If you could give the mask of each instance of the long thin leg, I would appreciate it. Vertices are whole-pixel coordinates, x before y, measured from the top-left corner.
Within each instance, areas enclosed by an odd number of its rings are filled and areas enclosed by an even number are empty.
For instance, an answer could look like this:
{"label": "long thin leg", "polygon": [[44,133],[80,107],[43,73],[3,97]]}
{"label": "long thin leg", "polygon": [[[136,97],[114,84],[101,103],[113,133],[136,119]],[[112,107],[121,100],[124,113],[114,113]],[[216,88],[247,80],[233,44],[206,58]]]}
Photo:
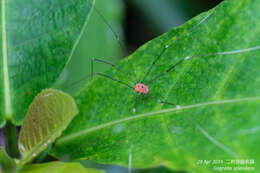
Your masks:
{"label": "long thin leg", "polygon": [[176,106],[176,108],[180,108],[180,106],[176,104],[169,102],[164,101],[156,97],[152,96],[148,94],[145,95],[148,96],[148,97],[153,99],[157,101],[158,103],[165,104],[169,105]]}
{"label": "long thin leg", "polygon": [[129,152],[128,165],[128,173],[131,173],[132,171],[132,144],[130,144]]}
{"label": "long thin leg", "polygon": [[111,63],[104,60],[99,59],[95,58],[92,58],[91,67],[92,68],[91,72],[93,75],[94,71],[93,73],[93,68],[94,66],[93,65],[94,61],[106,64],[111,66],[119,71],[129,80],[135,84],[135,82],[131,77],[130,79],[129,75],[122,70],[117,66]]}
{"label": "long thin leg", "polygon": [[212,12],[209,14],[201,20],[195,25],[187,31],[165,46],[161,52],[153,62],[151,66],[150,66],[143,79],[141,82],[142,84],[146,79],[146,78],[149,74],[152,69],[156,63],[166,50],[177,41],[187,35],[187,34],[192,32],[207,19],[213,12]]}
{"label": "long thin leg", "polygon": [[108,27],[113,34],[115,38],[118,42],[121,48],[123,48],[123,46],[122,46],[123,44],[121,44],[119,35],[115,32],[113,28],[102,14],[93,4],[94,3],[92,3],[88,0],[87,1],[87,3],[91,6],[92,6],[94,10],[102,20]]}
{"label": "long thin leg", "polygon": [[140,95],[139,93],[137,96],[136,94],[136,98],[133,110],[133,114],[137,113],[136,112],[136,110],[138,99]]}
{"label": "long thin leg", "polygon": [[145,83],[148,84],[149,84],[159,78],[165,75],[172,70],[177,66],[182,63],[182,62],[186,60],[185,58],[180,60],[178,62],[172,66],[162,73],[158,75],[157,75],[153,78],[147,82]]}
{"label": "long thin leg", "polygon": [[111,77],[107,75],[102,73],[97,72],[94,74],[99,75],[112,80],[126,86],[127,87],[131,89],[133,89],[135,88],[129,85],[128,84],[116,79]]}
{"label": "long thin leg", "polygon": [[91,80],[93,80],[94,74],[94,61],[92,57],[91,62]]}
{"label": "long thin leg", "polygon": [[[87,3],[91,6],[92,6],[97,15],[100,17],[103,22],[107,25],[109,29],[112,33],[113,34],[115,39],[119,45],[122,50],[125,50],[125,48],[122,43],[119,36],[114,30],[112,26],[110,24],[106,19],[102,13],[88,0],[87,1]],[[132,63],[128,60],[130,59],[127,59],[128,63],[133,67]],[[136,79],[136,74],[133,70],[133,73]]]}
{"label": "long thin leg", "polygon": [[[67,89],[73,86],[74,85],[78,84],[79,82],[83,81],[88,78],[91,77],[92,80],[94,75],[94,62],[95,61],[103,63],[110,65],[118,70],[123,74],[131,81],[134,83],[136,83],[128,77],[126,73],[123,72],[120,68],[113,64],[105,61],[103,60],[92,58],[91,61],[91,75],[87,75],[69,85],[63,87],[60,89]],[[96,74],[103,76],[107,76],[105,77],[109,78],[115,81],[119,81],[119,80],[115,79],[112,79],[113,78],[104,74],[101,74],[95,73]],[[124,84],[124,85],[128,85],[129,88],[129,85],[124,83]],[[118,83],[123,83],[123,82],[120,81],[120,82]]]}
{"label": "long thin leg", "polygon": [[[132,141],[130,141],[129,155],[128,162],[128,173],[131,173],[132,171],[132,153],[133,155],[132,150]],[[132,111],[133,111],[133,116],[136,112],[136,109],[138,101],[138,99],[140,95],[141,94],[137,94],[136,97],[134,107]],[[130,133],[134,132],[133,131],[132,128],[133,130],[132,124],[130,124]]]}
{"label": "long thin leg", "polygon": [[167,70],[160,74],[159,74],[147,82],[145,83],[148,84],[165,75],[169,72],[171,71],[178,65],[185,61],[195,57],[203,57],[219,55],[226,55],[242,53],[256,50],[260,49],[260,46],[255,46],[257,47],[254,47],[243,49],[229,51],[219,52],[212,53],[206,54],[199,54],[188,56],[187,56],[184,58],[180,60],[175,64],[167,69]]}

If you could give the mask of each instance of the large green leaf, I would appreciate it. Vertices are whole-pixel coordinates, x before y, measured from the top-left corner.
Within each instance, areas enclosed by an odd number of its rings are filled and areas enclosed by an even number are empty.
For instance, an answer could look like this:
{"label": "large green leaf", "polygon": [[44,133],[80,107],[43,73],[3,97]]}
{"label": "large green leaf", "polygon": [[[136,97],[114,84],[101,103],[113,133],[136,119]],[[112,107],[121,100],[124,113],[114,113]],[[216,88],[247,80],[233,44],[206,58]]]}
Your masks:
{"label": "large green leaf", "polygon": [[[33,98],[38,93],[44,88],[50,87],[60,74],[71,56],[81,32],[86,25],[91,9],[91,4],[85,0],[69,1],[65,2],[61,0],[49,1],[43,0],[37,1],[29,0],[23,1],[7,0],[1,0],[1,47],[0,70],[0,79],[1,83],[0,92],[0,126],[3,126],[6,120],[10,120],[17,125],[21,124],[27,109]],[[95,0],[89,0],[91,3]]]}
{"label": "large green leaf", "polygon": [[37,164],[29,165],[20,170],[19,173],[57,173],[95,173],[103,173],[103,171],[99,170],[85,168],[79,163],[71,163],[55,162],[51,162],[49,163]]}
{"label": "large green leaf", "polygon": [[37,95],[32,103],[29,108],[25,119],[22,125],[19,140],[19,149],[22,154],[22,158],[19,164],[22,165],[31,160],[39,153],[45,149],[47,145],[53,142],[56,138],[60,136],[61,132],[67,127],[70,122],[78,112],[78,110],[73,98],[69,95],[60,91],[52,89],[44,89],[41,93]]}
{"label": "large green leaf", "polygon": [[[103,163],[113,163],[127,166],[129,154],[132,158],[131,167],[150,167],[158,165],[165,165],[173,169],[183,169],[195,172],[211,172],[214,165],[200,165],[199,160],[223,160],[225,165],[232,159],[260,159],[260,151],[258,145],[260,141],[259,131],[260,95],[260,41],[259,37],[260,33],[260,5],[258,0],[227,0],[211,11],[200,15],[180,27],[176,28],[144,45],[129,57],[131,64],[126,60],[122,61],[117,65],[132,77],[135,71],[140,82],[153,61],[162,51],[167,44],[173,43],[163,54],[146,79],[151,79],[157,75],[162,73],[172,65],[186,57],[186,60],[166,75],[149,84],[150,94],[181,106],[176,107],[158,103],[144,95],[140,99],[137,105],[137,111],[134,116],[132,112],[135,102],[136,92],[116,82],[103,77],[97,77],[83,88],[75,98],[80,112],[63,134],[57,141],[52,154],[59,157],[74,158],[87,158]],[[133,85],[133,84],[117,70],[112,68],[105,73]],[[228,166],[237,166],[232,163]],[[247,166],[256,166],[254,163]]]}

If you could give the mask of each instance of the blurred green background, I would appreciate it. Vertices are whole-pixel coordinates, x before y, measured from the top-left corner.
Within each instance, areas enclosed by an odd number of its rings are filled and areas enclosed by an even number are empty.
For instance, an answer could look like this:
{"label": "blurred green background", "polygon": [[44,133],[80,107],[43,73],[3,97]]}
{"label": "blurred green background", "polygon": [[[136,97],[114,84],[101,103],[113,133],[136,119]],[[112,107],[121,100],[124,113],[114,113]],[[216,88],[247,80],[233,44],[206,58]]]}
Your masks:
{"label": "blurred green background", "polygon": [[[209,9],[217,5],[222,0],[96,0],[95,9],[92,14],[76,49],[69,64],[57,83],[58,88],[70,93],[73,94],[90,79],[90,62],[91,58],[99,58],[114,63],[132,53],[140,46],[146,42],[176,26],[183,24],[186,21],[200,13]],[[87,161],[82,161],[81,163],[87,167],[91,167],[104,169],[109,173],[127,173],[127,168],[112,165],[106,166]],[[168,173],[173,172],[165,168],[161,167],[160,168],[143,170],[138,170],[132,171],[138,173]],[[110,66],[107,65],[95,63],[94,68],[95,71],[103,71]],[[113,33],[109,27],[106,22],[113,28],[113,31],[118,35],[123,46],[120,46]],[[105,23],[102,18],[98,13],[100,12],[106,21]]]}

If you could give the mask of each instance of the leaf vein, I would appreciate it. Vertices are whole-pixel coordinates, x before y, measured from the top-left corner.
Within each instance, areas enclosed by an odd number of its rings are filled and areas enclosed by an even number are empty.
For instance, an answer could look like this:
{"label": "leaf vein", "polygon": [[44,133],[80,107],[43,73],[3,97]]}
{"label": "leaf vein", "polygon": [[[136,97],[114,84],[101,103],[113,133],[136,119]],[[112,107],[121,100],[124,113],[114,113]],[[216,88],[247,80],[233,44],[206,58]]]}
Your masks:
{"label": "leaf vein", "polygon": [[175,108],[165,109],[157,111],[149,112],[141,114],[135,115],[136,116],[131,116],[117,120],[105,123],[91,128],[82,130],[63,137],[57,140],[56,145],[59,145],[65,142],[67,142],[75,138],[80,137],[89,133],[117,124],[129,121],[146,117],[149,117],[155,115],[161,115],[164,113],[174,112],[184,110],[196,108],[201,107],[216,105],[223,104],[237,103],[241,102],[256,101],[260,101],[260,96],[258,97],[252,97],[238,98],[227,100],[220,100],[209,102],[205,102],[191,105],[183,106],[180,108]]}

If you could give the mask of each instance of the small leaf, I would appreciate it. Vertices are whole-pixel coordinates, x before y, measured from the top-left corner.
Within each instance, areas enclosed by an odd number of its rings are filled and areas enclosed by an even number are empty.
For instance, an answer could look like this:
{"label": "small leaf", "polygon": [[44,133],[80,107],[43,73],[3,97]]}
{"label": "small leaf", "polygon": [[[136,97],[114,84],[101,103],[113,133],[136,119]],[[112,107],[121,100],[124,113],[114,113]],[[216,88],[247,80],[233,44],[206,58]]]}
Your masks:
{"label": "small leaf", "polygon": [[25,163],[29,161],[34,157],[40,152],[47,147],[47,144],[49,144],[55,140],[67,126],[74,117],[78,112],[76,104],[71,96],[63,92],[57,90],[51,89],[44,89],[41,93],[37,95],[32,103],[29,108],[25,119],[22,125],[19,141],[19,148],[22,154],[22,159],[20,165]]}
{"label": "small leaf", "polygon": [[[137,93],[132,89],[106,78],[99,76],[85,86],[75,97],[80,113],[73,121],[56,142],[52,154],[58,157],[66,156],[73,159],[78,158],[88,158],[97,162],[118,164],[126,166],[130,165],[135,168],[154,167],[160,165],[164,165],[172,169],[185,170],[192,172],[212,172],[212,166],[198,165],[198,159],[209,160],[218,159],[226,161],[232,159],[260,159],[259,143],[260,143],[259,127],[260,121],[260,44],[260,5],[259,0],[227,0],[211,11],[202,14],[194,18],[180,27],[175,28],[144,45],[129,57],[129,62],[125,59],[116,65],[131,77],[135,78],[134,71],[137,77],[136,82],[141,81],[155,59],[162,53],[160,58],[143,83],[149,86],[149,94],[171,103],[181,105],[178,107],[162,104],[146,95],[141,95],[138,102],[135,115],[133,111]],[[129,80],[114,67],[104,73],[110,76],[125,82],[133,87],[135,83]],[[146,83],[156,76],[163,73],[168,69],[181,60],[183,61],[170,72],[151,83]],[[166,49],[168,43],[173,43]],[[130,164],[128,159],[132,158]]]}
{"label": "small leaf", "polygon": [[83,167],[80,163],[75,162],[75,163],[54,162],[50,162],[48,163],[36,164],[28,165],[23,168],[18,172],[21,173],[103,173],[103,171],[99,170],[92,169]]}

